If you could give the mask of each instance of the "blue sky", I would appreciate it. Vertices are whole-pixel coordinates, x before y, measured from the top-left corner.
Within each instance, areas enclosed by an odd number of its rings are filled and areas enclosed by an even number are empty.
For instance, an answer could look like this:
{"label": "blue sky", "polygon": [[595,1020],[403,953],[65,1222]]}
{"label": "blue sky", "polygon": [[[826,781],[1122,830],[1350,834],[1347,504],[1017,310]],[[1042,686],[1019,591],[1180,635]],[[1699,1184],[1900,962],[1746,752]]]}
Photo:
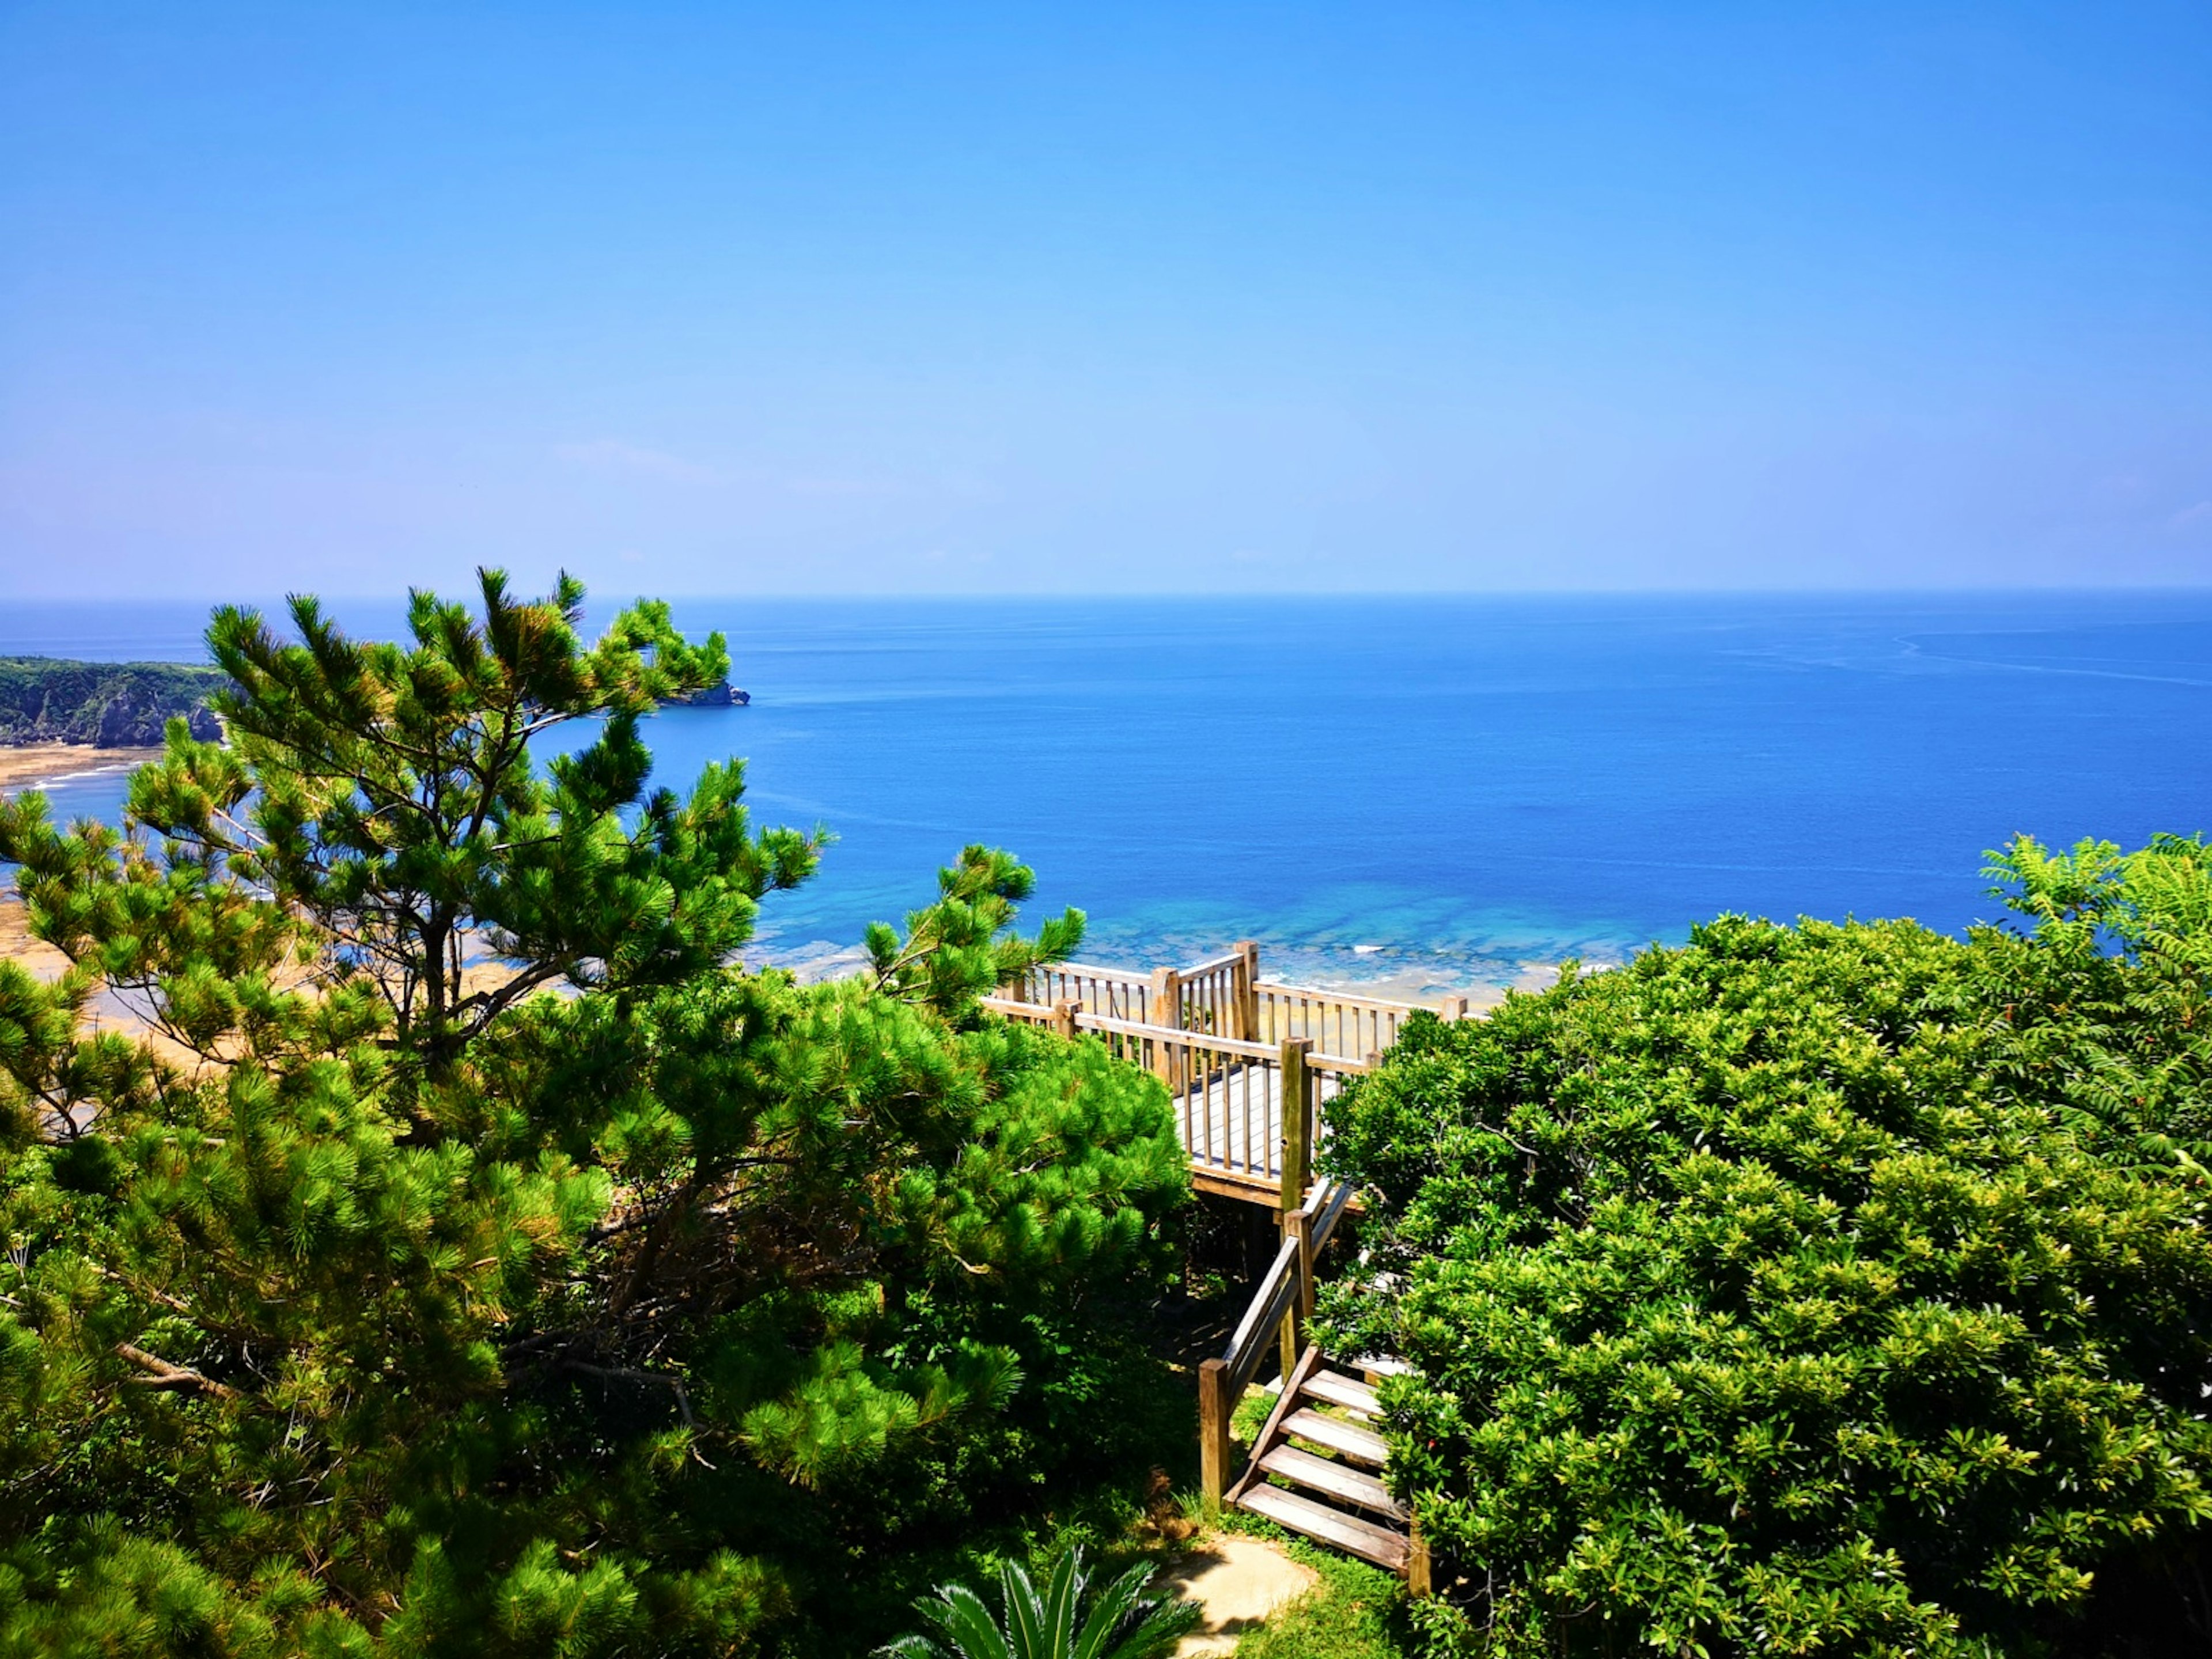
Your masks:
{"label": "blue sky", "polygon": [[386,592],[499,562],[533,585],[567,565],[603,591],[863,592],[2200,584],[2212,580],[2212,6],[1144,5],[1139,7],[15,4],[0,25],[0,594]]}

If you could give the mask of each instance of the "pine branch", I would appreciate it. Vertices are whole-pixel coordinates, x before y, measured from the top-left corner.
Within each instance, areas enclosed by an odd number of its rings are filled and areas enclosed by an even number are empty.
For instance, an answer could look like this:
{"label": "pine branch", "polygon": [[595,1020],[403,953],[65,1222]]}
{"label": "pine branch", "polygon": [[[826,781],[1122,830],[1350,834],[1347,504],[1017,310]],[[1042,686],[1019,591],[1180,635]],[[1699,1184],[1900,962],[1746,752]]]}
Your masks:
{"label": "pine branch", "polygon": [[201,1391],[222,1400],[239,1399],[238,1391],[191,1368],[175,1365],[129,1343],[118,1343],[113,1351],[123,1359],[149,1374],[145,1376],[125,1379],[125,1386],[135,1386],[159,1391]]}

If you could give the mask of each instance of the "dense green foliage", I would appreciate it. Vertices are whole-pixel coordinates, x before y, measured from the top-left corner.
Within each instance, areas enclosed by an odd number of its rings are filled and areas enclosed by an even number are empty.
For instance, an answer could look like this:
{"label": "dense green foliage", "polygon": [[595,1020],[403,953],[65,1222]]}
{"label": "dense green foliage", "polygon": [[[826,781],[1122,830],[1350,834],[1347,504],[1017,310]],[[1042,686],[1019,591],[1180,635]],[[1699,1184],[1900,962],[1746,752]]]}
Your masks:
{"label": "dense green foliage", "polygon": [[92,662],[34,657],[0,657],[0,745],[55,741],[111,748],[158,745],[170,718],[185,717],[197,725],[199,735],[212,738],[218,732],[207,705],[223,684],[218,669],[176,664]]}
{"label": "dense green foliage", "polygon": [[1725,917],[1614,972],[1577,978],[1461,1025],[1417,1019],[1382,1068],[1334,1105],[1331,1163],[1376,1194],[1368,1273],[1326,1304],[1335,1340],[1404,1353],[1417,1372],[1385,1387],[1395,1479],[1461,1583],[1423,1616],[1435,1647],[1498,1654],[2088,1654],[2202,1650],[2212,1639],[2204,1522],[2212,1516],[2212,1255],[2204,1168],[2212,1046],[2212,860],[2200,842],[2166,838],[2132,856],[2089,843],[2064,856],[2020,842],[1995,870],[2029,927],[1948,939],[1907,922],[1790,927]]}
{"label": "dense green foliage", "polygon": [[1147,1589],[1156,1571],[1150,1561],[1139,1561],[1094,1590],[1078,1546],[1060,1554],[1042,1586],[1022,1563],[1008,1561],[1000,1567],[999,1607],[995,1612],[983,1595],[963,1582],[943,1584],[915,1609],[932,1633],[903,1636],[878,1650],[884,1659],[1163,1659],[1198,1617],[1197,1607]]}
{"label": "dense green foliage", "polygon": [[[0,803],[0,855],[15,860],[34,928],[74,964],[57,983],[0,968],[0,1653],[563,1655],[854,1651],[889,1633],[947,1552],[1109,1468],[1128,1397],[1150,1384],[1133,1323],[1167,1267],[1159,1226],[1188,1186],[1158,1085],[1085,1044],[974,1017],[985,977],[1079,938],[1073,913],[1027,944],[1006,933],[1030,873],[1002,854],[969,848],[872,979],[811,987],[732,966],[763,899],[812,870],[821,837],[750,826],[738,766],[710,768],[685,797],[649,791],[640,716],[726,672],[721,640],[688,645],[658,605],[626,611],[593,647],[576,637],[580,592],[520,604],[488,575],[478,615],[417,595],[406,643],[358,643],[300,601],[289,646],[251,612],[216,614],[228,747],[170,728],[167,758],[133,779],[127,831],[52,825],[37,795]],[[594,739],[541,769],[528,742],[560,722],[589,720]],[[146,1035],[83,1029],[97,995],[135,1006]]]}

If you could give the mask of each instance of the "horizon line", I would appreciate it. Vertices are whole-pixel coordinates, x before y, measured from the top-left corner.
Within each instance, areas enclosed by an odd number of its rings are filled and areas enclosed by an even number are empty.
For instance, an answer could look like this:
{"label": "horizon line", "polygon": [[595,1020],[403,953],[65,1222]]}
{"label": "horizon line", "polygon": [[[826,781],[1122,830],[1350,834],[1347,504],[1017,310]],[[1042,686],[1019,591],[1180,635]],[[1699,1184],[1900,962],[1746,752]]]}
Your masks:
{"label": "horizon line", "polygon": [[[946,603],[1141,602],[1194,599],[1299,602],[1441,599],[1514,600],[1885,599],[1963,597],[2097,597],[2212,594],[2212,576],[2195,581],[2078,583],[1967,583],[1901,586],[1665,586],[1604,587],[1403,587],[1260,589],[1246,587],[1036,590],[774,590],[639,587],[630,596],[659,599],[817,603],[938,602]],[[185,593],[119,595],[112,592],[20,595],[11,603],[22,606],[91,605],[124,606],[280,603],[295,594],[310,594],[332,603],[403,601],[416,587],[459,598],[471,585],[415,584],[391,588],[329,588],[307,586],[245,594]],[[586,578],[587,596],[619,590]]]}

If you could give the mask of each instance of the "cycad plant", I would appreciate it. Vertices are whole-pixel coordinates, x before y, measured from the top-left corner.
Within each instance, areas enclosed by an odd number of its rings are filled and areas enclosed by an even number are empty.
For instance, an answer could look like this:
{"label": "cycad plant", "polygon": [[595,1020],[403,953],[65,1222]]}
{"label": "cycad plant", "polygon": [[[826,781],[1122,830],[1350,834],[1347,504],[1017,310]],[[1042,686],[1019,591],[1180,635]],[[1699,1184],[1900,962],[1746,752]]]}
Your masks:
{"label": "cycad plant", "polygon": [[1146,1593],[1152,1566],[1139,1562],[1098,1593],[1082,1613],[1088,1584],[1079,1546],[1061,1556],[1042,1591],[1024,1567],[1011,1562],[1002,1566],[1003,1616],[995,1615],[982,1595],[964,1583],[947,1583],[916,1604],[917,1611],[936,1628],[932,1634],[910,1634],[877,1650],[880,1659],[1160,1659],[1197,1620],[1196,1604]]}

